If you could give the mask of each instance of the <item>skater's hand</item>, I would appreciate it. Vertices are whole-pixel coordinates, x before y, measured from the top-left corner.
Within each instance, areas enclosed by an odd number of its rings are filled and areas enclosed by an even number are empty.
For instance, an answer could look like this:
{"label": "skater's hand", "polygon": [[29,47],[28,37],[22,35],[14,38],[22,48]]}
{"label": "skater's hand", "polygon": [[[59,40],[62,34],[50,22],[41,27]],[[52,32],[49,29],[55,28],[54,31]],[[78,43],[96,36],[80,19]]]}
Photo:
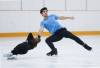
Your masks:
{"label": "skater's hand", "polygon": [[39,35],[37,35],[35,39],[38,43],[39,42],[42,40],[40,38],[42,37]]}

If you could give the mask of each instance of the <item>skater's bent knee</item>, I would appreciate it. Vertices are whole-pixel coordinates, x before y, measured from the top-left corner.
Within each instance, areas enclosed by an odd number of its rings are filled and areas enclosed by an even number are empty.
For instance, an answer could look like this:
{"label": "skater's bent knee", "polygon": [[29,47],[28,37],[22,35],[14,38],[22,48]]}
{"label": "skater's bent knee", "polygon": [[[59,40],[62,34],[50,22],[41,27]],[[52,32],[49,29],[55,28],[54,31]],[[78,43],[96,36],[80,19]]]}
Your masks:
{"label": "skater's bent knee", "polygon": [[45,40],[46,44],[47,43],[51,41],[48,39]]}

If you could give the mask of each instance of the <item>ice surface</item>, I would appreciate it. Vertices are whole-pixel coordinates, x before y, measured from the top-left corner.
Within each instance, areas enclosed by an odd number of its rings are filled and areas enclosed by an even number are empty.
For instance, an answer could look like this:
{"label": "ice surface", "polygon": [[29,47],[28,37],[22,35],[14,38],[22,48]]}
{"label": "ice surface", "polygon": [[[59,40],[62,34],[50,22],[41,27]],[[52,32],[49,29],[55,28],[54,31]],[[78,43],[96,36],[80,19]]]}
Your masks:
{"label": "ice surface", "polygon": [[64,38],[61,41],[57,42],[54,43],[56,48],[58,49],[58,56],[46,56],[46,53],[50,51],[50,49],[46,43],[45,42],[45,37],[42,37],[42,40],[35,49],[29,51],[27,54],[23,55],[18,55],[16,60],[8,60],[4,57],[2,56],[5,54],[9,52],[18,44],[24,41],[25,39],[25,37],[13,38],[0,38],[0,68],[100,68],[100,36],[80,36],[80,38],[90,46],[94,48],[93,49],[92,51],[88,51],[86,50],[81,46],[72,40],[67,38],[68,39]]}

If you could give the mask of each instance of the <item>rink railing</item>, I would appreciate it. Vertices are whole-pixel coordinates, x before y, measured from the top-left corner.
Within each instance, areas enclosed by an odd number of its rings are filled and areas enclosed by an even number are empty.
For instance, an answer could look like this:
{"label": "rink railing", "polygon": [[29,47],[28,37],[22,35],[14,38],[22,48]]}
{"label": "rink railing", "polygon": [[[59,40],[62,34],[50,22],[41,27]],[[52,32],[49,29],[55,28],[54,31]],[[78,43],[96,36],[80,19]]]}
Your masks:
{"label": "rink railing", "polygon": [[[0,37],[20,37],[27,36],[29,32],[14,32],[10,33],[0,33]],[[100,31],[72,31],[73,34],[80,36],[87,36],[96,35],[100,35]],[[48,32],[43,32],[42,36],[49,36],[51,34]],[[37,32],[32,32],[32,33],[35,37],[37,34]]]}

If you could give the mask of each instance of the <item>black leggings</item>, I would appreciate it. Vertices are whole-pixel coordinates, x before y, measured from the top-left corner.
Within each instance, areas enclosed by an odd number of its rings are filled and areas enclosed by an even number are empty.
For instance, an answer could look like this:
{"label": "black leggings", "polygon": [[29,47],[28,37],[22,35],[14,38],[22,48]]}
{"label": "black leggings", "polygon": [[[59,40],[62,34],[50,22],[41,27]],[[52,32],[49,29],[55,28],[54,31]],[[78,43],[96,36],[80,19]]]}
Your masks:
{"label": "black leggings", "polygon": [[67,28],[62,28],[58,30],[52,35],[46,39],[46,42],[52,50],[55,49],[54,44],[53,46],[53,42],[56,42],[62,39],[63,37],[68,38],[69,38],[75,41],[81,45],[84,45],[84,43],[81,39],[74,35],[70,32],[65,29]]}

